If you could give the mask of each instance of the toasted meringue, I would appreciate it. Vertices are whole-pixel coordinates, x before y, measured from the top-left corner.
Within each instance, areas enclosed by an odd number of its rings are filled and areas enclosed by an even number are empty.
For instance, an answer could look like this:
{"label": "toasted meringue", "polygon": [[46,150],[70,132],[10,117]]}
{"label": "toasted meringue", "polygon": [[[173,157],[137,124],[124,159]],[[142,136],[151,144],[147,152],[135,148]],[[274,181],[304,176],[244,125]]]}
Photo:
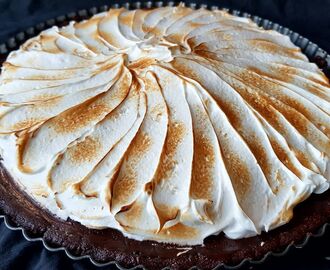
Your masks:
{"label": "toasted meringue", "polygon": [[263,30],[250,20],[230,15],[224,11],[194,10],[181,6],[145,10],[111,9],[82,22],[72,22],[63,28],[53,27],[29,40],[18,50],[11,53],[3,65],[0,80],[0,146],[4,165],[14,179],[40,206],[62,219],[70,218],[90,228],[116,228],[131,238],[190,245],[201,244],[206,237],[223,232],[230,238],[250,237],[283,225],[291,220],[293,208],[312,194],[326,191],[330,184],[330,85],[324,74],[300,52],[288,37],[271,30]]}

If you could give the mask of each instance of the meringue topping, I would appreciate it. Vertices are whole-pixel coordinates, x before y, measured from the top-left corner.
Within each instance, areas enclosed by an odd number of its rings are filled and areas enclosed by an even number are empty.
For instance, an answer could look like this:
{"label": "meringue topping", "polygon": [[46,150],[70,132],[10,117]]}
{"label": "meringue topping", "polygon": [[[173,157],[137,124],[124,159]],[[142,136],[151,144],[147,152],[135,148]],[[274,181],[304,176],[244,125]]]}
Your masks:
{"label": "meringue topping", "polygon": [[0,80],[0,146],[4,165],[24,191],[43,207],[61,219],[71,218],[90,228],[113,228],[121,231],[130,238],[180,244],[202,244],[205,237],[222,232],[234,239],[253,236],[285,224],[291,219],[293,208],[312,194],[325,192],[330,187],[330,86],[328,80],[315,64],[311,63],[287,37],[271,30],[263,30],[249,19],[233,16],[223,11],[195,10],[180,6],[141,10],[111,9],[82,22],[72,22],[63,28],[53,27],[29,40],[18,50],[11,53],[3,65]]}

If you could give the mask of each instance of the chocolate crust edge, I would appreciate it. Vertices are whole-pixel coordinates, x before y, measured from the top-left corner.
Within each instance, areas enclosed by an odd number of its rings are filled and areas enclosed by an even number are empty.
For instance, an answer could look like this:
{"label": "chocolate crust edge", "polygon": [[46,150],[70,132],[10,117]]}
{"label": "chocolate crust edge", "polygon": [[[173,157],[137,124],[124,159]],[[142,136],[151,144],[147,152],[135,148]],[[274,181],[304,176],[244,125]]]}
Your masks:
{"label": "chocolate crust edge", "polygon": [[0,213],[10,217],[11,222],[35,237],[41,237],[50,246],[66,248],[72,255],[78,256],[89,255],[95,262],[104,263],[115,261],[122,267],[129,268],[142,265],[146,268],[155,269],[161,269],[168,266],[174,269],[187,269],[194,266],[204,269],[210,269],[223,264],[232,266],[237,265],[247,258],[254,260],[261,260],[268,252],[281,252],[291,244],[298,244],[304,241],[306,237],[319,231],[326,223],[330,223],[330,190],[320,195],[313,195],[294,209],[293,219],[287,224],[269,232],[250,238],[235,240],[228,239],[222,234],[206,238],[203,246],[180,246],[152,241],[138,241],[127,238],[120,232],[114,229],[106,229],[102,230],[90,229],[72,220],[61,220],[40,207],[26,194],[21,190],[1,163],[0,168]]}

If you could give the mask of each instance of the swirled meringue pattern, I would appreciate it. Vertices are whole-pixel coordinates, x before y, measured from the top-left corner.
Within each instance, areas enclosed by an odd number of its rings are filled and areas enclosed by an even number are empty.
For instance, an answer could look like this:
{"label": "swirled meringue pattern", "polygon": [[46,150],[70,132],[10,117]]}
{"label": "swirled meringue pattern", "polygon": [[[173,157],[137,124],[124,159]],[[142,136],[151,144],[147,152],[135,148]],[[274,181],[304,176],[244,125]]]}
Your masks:
{"label": "swirled meringue pattern", "polygon": [[62,28],[54,27],[29,40],[17,51],[12,52],[3,65],[0,84],[0,144],[4,164],[16,181],[43,207],[62,219],[70,218],[92,228],[117,228],[130,238],[184,244],[201,244],[207,236],[223,232],[230,238],[249,237],[285,224],[291,219],[293,207],[314,193],[324,192],[330,185],[330,92],[328,80],[315,64],[311,63],[288,38],[276,32],[263,30],[248,19],[232,16],[222,11],[194,10],[179,6],[144,10],[112,9],[79,23],[73,22]]}

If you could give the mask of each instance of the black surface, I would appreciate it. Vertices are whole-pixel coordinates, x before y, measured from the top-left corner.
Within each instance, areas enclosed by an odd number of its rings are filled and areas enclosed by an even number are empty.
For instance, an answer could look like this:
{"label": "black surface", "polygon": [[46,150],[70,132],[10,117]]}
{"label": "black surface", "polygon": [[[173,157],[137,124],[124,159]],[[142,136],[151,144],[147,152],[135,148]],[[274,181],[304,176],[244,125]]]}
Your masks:
{"label": "black surface", "polygon": [[[220,1],[207,1],[207,3],[220,5],[225,7],[238,9],[274,21],[295,31],[311,40],[330,53],[330,0],[305,0],[252,0],[248,1],[242,0],[231,1],[227,0]],[[11,231],[7,229],[1,219],[0,224],[0,270],[13,269],[115,269],[111,267],[95,268],[87,259],[80,261],[72,261],[62,252],[53,253],[46,250],[40,242],[27,242],[19,231]],[[85,0],[71,1],[47,0],[0,0],[0,44],[18,32],[38,23],[75,10],[114,3],[110,1],[98,0],[91,1]],[[292,250],[284,257],[268,259],[264,264],[257,266],[246,266],[241,269],[268,269],[273,270],[277,269],[330,270],[330,229],[327,234],[321,238],[311,240],[305,248],[297,250]],[[193,1],[199,3],[204,1]]]}

